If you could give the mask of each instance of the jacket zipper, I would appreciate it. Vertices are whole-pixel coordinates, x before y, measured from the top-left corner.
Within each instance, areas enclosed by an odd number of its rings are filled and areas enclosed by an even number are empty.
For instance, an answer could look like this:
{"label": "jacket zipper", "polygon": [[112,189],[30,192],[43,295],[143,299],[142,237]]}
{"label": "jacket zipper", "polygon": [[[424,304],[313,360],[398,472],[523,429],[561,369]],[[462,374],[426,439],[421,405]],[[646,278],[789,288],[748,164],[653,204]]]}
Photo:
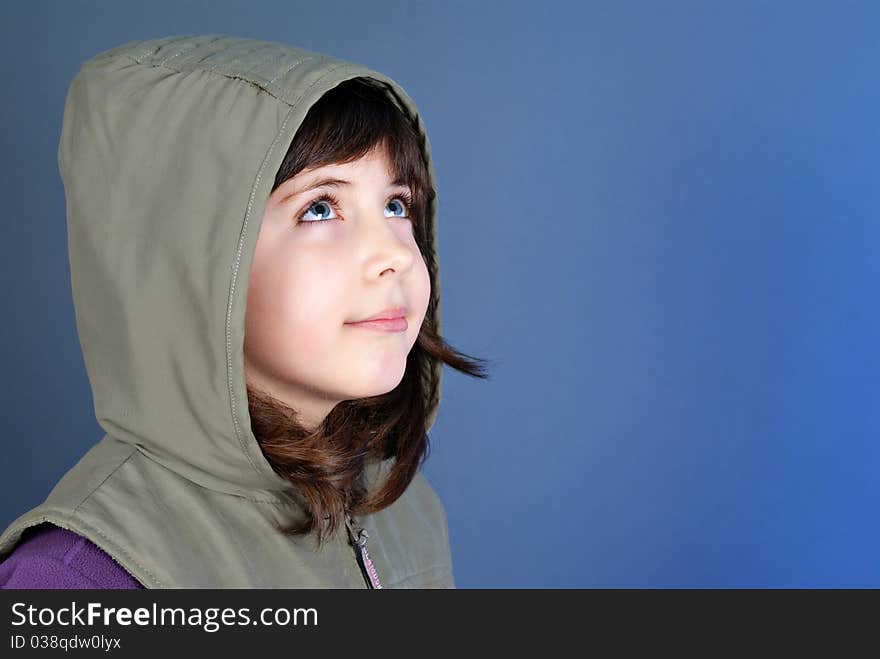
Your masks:
{"label": "jacket zipper", "polygon": [[367,538],[369,537],[367,532],[362,526],[355,526],[353,519],[350,515],[346,515],[346,522],[350,543],[354,546],[358,564],[367,583],[369,589],[383,589],[378,574],[369,556],[366,545]]}

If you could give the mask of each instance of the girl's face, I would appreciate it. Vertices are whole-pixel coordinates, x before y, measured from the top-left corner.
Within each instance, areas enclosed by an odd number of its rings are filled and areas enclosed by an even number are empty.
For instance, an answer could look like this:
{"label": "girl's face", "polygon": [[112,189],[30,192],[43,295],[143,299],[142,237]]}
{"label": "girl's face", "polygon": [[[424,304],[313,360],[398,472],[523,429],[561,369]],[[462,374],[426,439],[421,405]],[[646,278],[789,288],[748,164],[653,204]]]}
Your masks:
{"label": "girl's face", "polygon": [[[388,173],[389,161],[381,148],[356,161],[305,170],[275,189],[269,199],[262,222],[251,269],[245,324],[245,373],[247,382],[281,400],[297,411],[299,422],[313,430],[340,401],[385,394],[401,382],[409,352],[415,342],[426,313],[431,291],[428,270],[416,243],[407,203],[408,187],[394,184]],[[406,330],[386,331],[349,325],[392,307],[405,307]],[[339,179],[335,185],[311,186],[325,179]],[[328,192],[336,201],[325,198]]]}

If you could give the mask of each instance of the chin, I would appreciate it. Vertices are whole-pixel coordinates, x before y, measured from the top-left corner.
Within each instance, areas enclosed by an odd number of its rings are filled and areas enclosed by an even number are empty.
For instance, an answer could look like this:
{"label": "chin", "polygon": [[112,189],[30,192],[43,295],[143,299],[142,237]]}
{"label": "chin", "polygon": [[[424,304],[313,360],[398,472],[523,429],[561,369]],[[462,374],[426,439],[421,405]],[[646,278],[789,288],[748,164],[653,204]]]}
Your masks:
{"label": "chin", "polygon": [[366,378],[357,386],[353,386],[354,383],[350,380],[345,383],[348,391],[349,397],[353,399],[370,397],[383,395],[391,391],[399,385],[403,378],[404,370],[399,371],[395,370],[392,378],[388,372],[382,373],[377,373],[371,378]]}

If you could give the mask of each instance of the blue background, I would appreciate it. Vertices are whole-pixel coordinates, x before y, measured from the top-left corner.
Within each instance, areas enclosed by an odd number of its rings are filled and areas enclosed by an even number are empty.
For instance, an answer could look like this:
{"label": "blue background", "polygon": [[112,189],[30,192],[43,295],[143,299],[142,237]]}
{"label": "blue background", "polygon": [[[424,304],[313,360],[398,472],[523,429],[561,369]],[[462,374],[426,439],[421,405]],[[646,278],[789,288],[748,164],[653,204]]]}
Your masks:
{"label": "blue background", "polygon": [[880,8],[873,2],[403,2],[66,2],[4,3],[0,44],[3,234],[4,459],[0,463],[0,525],[35,505],[100,435],[75,327],[68,271],[64,195],[55,160],[66,88],[82,61],[123,41],[187,33],[224,33],[285,42],[366,64],[397,79],[421,107],[436,159],[444,334],[454,347],[495,361],[491,381],[475,380],[448,368],[426,474],[446,505],[458,587],[880,587],[878,352],[878,241]]}

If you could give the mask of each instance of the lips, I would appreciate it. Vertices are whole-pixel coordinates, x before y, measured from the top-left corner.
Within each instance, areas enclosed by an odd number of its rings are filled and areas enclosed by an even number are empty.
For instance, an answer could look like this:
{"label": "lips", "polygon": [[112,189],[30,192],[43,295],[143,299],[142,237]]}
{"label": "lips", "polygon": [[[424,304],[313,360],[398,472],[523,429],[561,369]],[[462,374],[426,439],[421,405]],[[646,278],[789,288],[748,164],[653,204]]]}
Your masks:
{"label": "lips", "polygon": [[399,317],[392,319],[366,320],[354,323],[348,323],[351,327],[384,331],[391,332],[399,332],[406,331],[409,326],[405,317]]}
{"label": "lips", "polygon": [[369,321],[390,320],[403,318],[407,315],[407,311],[406,307],[392,307],[384,310],[369,317],[357,321],[353,321],[348,324],[355,324]]}
{"label": "lips", "polygon": [[406,331],[408,327],[406,317],[407,311],[406,307],[392,307],[359,321],[350,322],[345,324],[354,327],[392,332],[397,332]]}

